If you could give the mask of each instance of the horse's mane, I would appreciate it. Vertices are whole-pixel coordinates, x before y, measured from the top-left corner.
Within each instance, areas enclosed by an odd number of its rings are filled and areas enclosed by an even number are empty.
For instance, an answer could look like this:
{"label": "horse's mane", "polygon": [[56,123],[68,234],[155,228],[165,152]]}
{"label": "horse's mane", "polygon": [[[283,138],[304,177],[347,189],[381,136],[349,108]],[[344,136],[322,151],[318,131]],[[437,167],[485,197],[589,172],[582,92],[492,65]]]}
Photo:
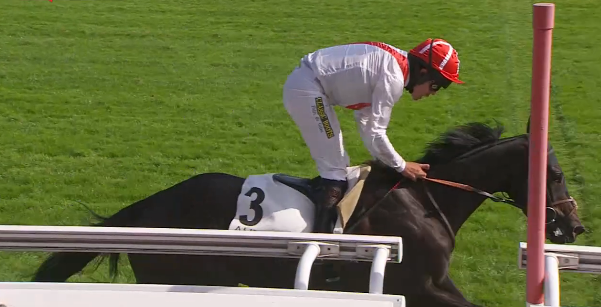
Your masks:
{"label": "horse's mane", "polygon": [[[425,150],[425,154],[415,162],[430,164],[438,164],[447,163],[451,161],[455,158],[465,153],[478,147],[498,141],[504,131],[504,127],[496,121],[496,127],[492,127],[483,123],[477,122],[472,122],[452,128],[443,133],[435,140],[429,143]],[[365,163],[374,167],[385,167],[382,163],[376,160],[372,160]]]}
{"label": "horse's mane", "polygon": [[459,126],[449,130],[442,134],[434,141],[429,143],[424,155],[416,162],[432,164],[438,164],[447,163],[459,156],[475,148],[498,141],[504,131],[504,127],[497,122],[496,127],[492,127],[483,123],[475,122]]}

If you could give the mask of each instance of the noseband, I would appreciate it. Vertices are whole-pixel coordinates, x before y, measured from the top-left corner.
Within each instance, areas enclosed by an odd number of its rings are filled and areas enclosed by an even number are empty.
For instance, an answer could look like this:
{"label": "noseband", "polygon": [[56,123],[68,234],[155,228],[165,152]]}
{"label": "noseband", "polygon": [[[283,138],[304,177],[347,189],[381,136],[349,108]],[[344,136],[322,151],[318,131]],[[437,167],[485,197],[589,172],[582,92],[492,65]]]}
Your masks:
{"label": "noseband", "polygon": [[[574,214],[574,212],[578,207],[577,201],[570,197],[569,198],[562,200],[557,201],[546,207],[547,213],[547,220],[546,224],[550,224],[555,222],[557,217],[557,210],[554,208],[560,204],[569,203],[573,206],[569,214],[565,216],[570,216]],[[548,215],[549,211],[553,213],[553,217],[550,221],[548,220],[549,214]]]}

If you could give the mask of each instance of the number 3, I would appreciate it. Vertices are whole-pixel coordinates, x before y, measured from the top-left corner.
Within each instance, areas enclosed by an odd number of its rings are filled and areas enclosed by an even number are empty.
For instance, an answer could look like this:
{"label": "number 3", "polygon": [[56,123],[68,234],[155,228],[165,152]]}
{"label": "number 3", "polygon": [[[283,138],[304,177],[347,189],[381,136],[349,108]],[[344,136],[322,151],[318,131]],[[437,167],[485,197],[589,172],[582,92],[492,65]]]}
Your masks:
{"label": "number 3", "polygon": [[265,200],[265,194],[263,190],[257,187],[253,187],[244,195],[251,197],[253,193],[257,195],[255,200],[251,201],[250,209],[254,210],[254,218],[249,221],[247,215],[240,215],[239,219],[241,223],[247,226],[253,226],[257,224],[262,219],[263,215],[263,210],[260,204]]}

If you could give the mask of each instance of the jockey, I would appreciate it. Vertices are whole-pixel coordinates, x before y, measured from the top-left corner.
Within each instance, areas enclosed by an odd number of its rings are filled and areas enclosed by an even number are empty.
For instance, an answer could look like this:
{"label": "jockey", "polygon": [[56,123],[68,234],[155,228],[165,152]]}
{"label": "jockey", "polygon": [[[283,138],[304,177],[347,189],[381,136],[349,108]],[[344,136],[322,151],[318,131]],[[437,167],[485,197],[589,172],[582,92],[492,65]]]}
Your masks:
{"label": "jockey", "polygon": [[331,219],[336,205],[342,198],[347,189],[346,167],[350,165],[350,159],[344,148],[342,134],[333,106],[338,106],[353,110],[359,133],[365,146],[373,157],[394,169],[404,176],[412,180],[425,177],[430,165],[406,161],[396,152],[386,134],[393,106],[401,97],[405,88],[415,101],[433,94],[442,88],[446,88],[452,83],[464,83],[458,79],[459,61],[457,51],[443,39],[428,39],[407,52],[390,45],[379,42],[361,42],[324,48],[307,54],[300,60],[300,64],[288,77],[283,88],[283,104],[299,129],[312,157],[316,163],[320,182],[315,192],[317,197],[314,232],[331,232],[333,224]]}

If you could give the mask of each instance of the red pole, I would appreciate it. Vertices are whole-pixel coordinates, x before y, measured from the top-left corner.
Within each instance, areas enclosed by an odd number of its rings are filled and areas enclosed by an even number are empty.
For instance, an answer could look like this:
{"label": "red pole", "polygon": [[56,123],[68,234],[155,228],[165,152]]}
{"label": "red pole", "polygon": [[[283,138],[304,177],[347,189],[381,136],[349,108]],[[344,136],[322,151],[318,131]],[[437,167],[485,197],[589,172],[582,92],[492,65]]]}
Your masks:
{"label": "red pole", "polygon": [[528,218],[527,251],[528,255],[527,272],[527,306],[542,306],[544,302],[544,244],[546,239],[545,232],[546,177],[549,105],[551,65],[552,31],[554,24],[554,14],[555,6],[551,3],[538,3],[533,5],[533,30],[534,34],[533,45],[532,72],[530,139],[529,154],[529,174]]}

